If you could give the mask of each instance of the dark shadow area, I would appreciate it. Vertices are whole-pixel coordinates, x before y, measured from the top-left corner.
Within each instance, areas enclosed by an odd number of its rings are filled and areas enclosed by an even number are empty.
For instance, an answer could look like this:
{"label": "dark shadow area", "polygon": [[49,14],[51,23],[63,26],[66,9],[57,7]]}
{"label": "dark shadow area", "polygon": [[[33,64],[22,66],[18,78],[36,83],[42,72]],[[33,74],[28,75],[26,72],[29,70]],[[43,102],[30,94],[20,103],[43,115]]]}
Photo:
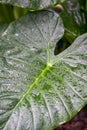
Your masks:
{"label": "dark shadow area", "polygon": [[62,39],[59,40],[58,43],[56,43],[54,50],[54,54],[55,56],[59,54],[59,53],[63,51],[71,45],[70,43],[62,38]]}

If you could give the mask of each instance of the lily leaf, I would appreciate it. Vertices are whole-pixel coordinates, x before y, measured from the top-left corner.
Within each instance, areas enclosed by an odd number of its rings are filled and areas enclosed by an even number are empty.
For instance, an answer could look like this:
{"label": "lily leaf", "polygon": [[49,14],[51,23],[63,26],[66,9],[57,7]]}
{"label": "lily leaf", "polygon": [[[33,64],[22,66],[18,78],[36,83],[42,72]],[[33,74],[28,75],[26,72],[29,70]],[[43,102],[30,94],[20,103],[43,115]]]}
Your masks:
{"label": "lily leaf", "polygon": [[15,0],[17,1],[11,0],[6,1],[8,0],[0,0],[0,3],[9,4],[14,5],[12,6],[17,6],[25,8],[26,7],[30,9],[38,10],[39,9],[45,8],[50,6],[54,6],[54,5],[64,1],[66,0],[24,0],[26,1],[20,0]]}
{"label": "lily leaf", "polygon": [[63,25],[61,18],[57,14],[52,12],[43,11],[38,13],[39,12],[30,13],[23,17],[18,21],[12,23],[2,35],[0,39],[0,129],[3,130],[51,130],[63,123],[71,119],[87,102],[87,50],[86,52],[87,46],[87,33],[77,38],[73,44],[67,49],[63,52],[56,56],[54,56],[54,45],[60,40],[64,33]]}

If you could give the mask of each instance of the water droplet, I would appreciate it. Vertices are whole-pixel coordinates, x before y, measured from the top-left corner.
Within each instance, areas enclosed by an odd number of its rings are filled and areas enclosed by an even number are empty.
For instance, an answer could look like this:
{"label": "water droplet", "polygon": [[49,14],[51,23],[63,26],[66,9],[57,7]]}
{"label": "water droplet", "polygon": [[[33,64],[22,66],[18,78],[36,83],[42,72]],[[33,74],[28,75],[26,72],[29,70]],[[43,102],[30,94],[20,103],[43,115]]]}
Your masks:
{"label": "water droplet", "polygon": [[17,33],[14,35],[18,37],[20,35]]}
{"label": "water droplet", "polygon": [[32,31],[34,31],[34,28],[32,28]]}
{"label": "water droplet", "polygon": [[37,49],[34,47],[29,48],[32,50],[30,51],[35,51]]}
{"label": "water droplet", "polygon": [[45,24],[42,23],[41,25],[43,26]]}
{"label": "water droplet", "polygon": [[1,35],[4,36],[7,34],[7,30]]}

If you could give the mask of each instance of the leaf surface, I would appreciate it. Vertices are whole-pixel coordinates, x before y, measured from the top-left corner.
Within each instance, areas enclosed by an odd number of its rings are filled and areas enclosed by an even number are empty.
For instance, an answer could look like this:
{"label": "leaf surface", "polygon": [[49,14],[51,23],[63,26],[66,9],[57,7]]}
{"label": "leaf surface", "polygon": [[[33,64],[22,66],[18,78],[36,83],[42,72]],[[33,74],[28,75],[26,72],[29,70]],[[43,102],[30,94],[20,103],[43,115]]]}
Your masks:
{"label": "leaf surface", "polygon": [[55,45],[58,41],[63,36],[64,32],[62,21],[60,17],[55,13],[43,11],[44,12],[40,12],[30,13],[23,17],[18,21],[12,23],[2,35],[0,39],[0,130],[51,130],[63,123],[71,119],[87,102],[87,50],[86,52],[87,46],[87,33],[77,38],[76,40],[68,49],[56,56],[54,56],[54,51]]}
{"label": "leaf surface", "polygon": [[71,43],[72,43],[75,38],[80,35],[87,32],[87,12],[85,11],[86,1],[87,0],[82,1],[82,0],[75,1],[77,0],[67,0],[63,2],[62,5],[64,10],[62,11],[61,15],[64,25],[64,26],[66,30],[65,36],[67,40]]}
{"label": "leaf surface", "polygon": [[0,23],[0,35],[2,35],[2,34],[5,30],[6,29],[7,29],[8,24],[4,23]]}
{"label": "leaf surface", "polygon": [[64,1],[66,0],[23,0],[25,1],[21,0],[15,0],[17,1],[12,0],[6,1],[8,0],[0,0],[0,3],[10,4],[16,6],[22,7],[25,8],[25,7],[36,10],[44,8],[51,6],[55,6],[54,5]]}

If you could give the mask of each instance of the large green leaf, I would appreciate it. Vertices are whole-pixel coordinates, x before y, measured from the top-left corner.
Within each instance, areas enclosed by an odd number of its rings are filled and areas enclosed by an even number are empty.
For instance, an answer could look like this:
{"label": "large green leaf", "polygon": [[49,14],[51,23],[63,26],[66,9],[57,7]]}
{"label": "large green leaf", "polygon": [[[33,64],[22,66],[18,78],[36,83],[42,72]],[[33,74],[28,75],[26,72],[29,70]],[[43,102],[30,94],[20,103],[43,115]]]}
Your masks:
{"label": "large green leaf", "polygon": [[87,34],[85,34],[76,39],[76,40],[68,49],[56,56],[54,56],[54,47],[56,43],[62,36],[64,32],[62,22],[59,16],[55,13],[43,11],[43,12],[30,13],[18,21],[12,23],[2,35],[0,39],[0,130],[51,130],[72,118],[87,102],[87,50],[86,52],[87,44]]}
{"label": "large green leaf", "polygon": [[24,0],[26,1],[22,0],[15,0],[17,1],[13,0],[0,0],[0,3],[10,4],[13,5],[25,8],[25,7],[36,10],[41,9],[46,7],[53,6],[58,3],[65,1],[66,0]]}

